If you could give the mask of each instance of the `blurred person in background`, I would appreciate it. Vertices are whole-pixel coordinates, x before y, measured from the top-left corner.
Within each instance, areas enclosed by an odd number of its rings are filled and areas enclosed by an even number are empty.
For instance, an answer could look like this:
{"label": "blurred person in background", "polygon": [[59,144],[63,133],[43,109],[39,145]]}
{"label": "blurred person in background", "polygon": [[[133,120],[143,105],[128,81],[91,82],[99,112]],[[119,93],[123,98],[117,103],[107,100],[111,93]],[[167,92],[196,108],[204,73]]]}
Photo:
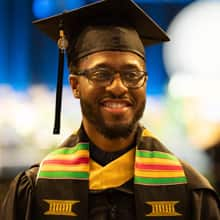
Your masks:
{"label": "blurred person in background", "polygon": [[[144,47],[157,43],[169,40],[165,32],[146,14],[133,2],[129,0],[107,0],[89,5],[82,8],[34,22],[37,26],[54,40],[58,39],[60,64],[58,84],[62,85],[63,52],[66,48],[70,73],[69,80],[74,97],[80,100],[82,115],[82,124],[78,131],[70,136],[59,148],[55,149],[38,164],[19,174],[13,181],[4,201],[1,220],[58,220],[71,219],[108,220],[112,219],[141,220],[145,219],[220,220],[220,203],[216,192],[207,180],[190,166],[175,156],[155,137],[145,128],[138,124],[145,108],[146,96],[146,87],[148,75],[146,71],[146,60]],[[58,85],[56,121],[58,120],[58,126],[55,126],[55,133],[59,132],[59,122],[61,86]]]}

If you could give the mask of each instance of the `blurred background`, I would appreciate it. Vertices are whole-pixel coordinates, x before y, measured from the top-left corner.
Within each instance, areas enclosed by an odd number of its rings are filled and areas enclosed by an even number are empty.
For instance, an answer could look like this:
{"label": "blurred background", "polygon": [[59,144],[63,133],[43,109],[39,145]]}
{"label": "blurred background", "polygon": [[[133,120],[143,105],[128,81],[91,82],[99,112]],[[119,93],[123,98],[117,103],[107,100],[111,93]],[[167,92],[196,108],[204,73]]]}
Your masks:
{"label": "blurred background", "polygon": [[[135,2],[139,5],[168,32],[172,42],[150,47],[146,49],[149,78],[147,89],[147,104],[142,123],[149,129],[172,151],[178,156],[188,162],[205,175],[215,186],[220,191],[220,177],[217,171],[220,166],[220,64],[219,56],[220,50],[220,0],[136,0]],[[58,51],[55,43],[50,40],[32,25],[33,20],[42,18],[71,9],[80,7],[94,1],[88,0],[0,0],[0,7],[0,135],[0,204],[10,181],[17,173],[33,164],[38,162],[53,148],[57,146],[72,132],[80,126],[81,116],[79,102],[73,98],[68,83],[68,71],[65,67],[61,135],[56,136],[52,135],[53,125]]]}

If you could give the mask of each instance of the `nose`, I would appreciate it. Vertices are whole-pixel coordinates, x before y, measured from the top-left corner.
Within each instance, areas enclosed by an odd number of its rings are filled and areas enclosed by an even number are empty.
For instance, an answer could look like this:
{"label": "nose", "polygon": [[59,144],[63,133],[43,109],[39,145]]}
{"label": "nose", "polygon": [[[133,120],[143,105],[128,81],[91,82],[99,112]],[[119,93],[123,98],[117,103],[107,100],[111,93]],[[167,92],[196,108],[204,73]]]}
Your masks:
{"label": "nose", "polygon": [[123,83],[120,77],[120,74],[116,74],[115,73],[114,78],[111,84],[106,87],[106,91],[110,92],[116,96],[119,96],[127,92],[128,90],[128,89]]}

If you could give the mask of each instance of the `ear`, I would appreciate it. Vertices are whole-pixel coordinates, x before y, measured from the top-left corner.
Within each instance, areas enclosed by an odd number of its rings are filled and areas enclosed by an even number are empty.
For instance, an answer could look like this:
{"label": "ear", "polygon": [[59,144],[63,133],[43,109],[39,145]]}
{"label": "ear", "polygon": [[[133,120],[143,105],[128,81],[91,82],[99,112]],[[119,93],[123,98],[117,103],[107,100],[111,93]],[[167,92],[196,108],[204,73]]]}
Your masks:
{"label": "ear", "polygon": [[73,94],[75,98],[80,98],[79,89],[79,77],[75,75],[71,74],[69,76],[69,81]]}

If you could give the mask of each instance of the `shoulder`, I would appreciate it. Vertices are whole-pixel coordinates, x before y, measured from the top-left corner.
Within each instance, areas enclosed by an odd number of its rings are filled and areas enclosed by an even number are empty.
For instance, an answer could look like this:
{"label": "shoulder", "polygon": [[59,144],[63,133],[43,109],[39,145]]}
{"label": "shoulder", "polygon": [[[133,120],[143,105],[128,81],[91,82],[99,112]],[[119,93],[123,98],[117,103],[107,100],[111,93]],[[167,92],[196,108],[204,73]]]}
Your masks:
{"label": "shoulder", "polygon": [[208,196],[205,198],[211,198],[216,201],[217,201],[220,206],[220,203],[219,198],[215,190],[206,178],[191,166],[177,157],[171,152],[153,135],[146,129],[143,126],[139,131],[140,133],[139,138],[141,146],[140,149],[154,151],[158,151],[170,154],[174,156],[180,163],[183,169],[187,179],[188,184],[187,185],[188,189],[194,193],[199,193]]}
{"label": "shoulder", "polygon": [[28,169],[18,174],[12,181],[9,187],[9,189],[6,195],[2,204],[1,211],[1,219],[6,219],[10,220],[15,219],[24,219],[25,217],[26,216],[30,214],[30,210],[32,194],[34,190],[36,176],[38,171],[39,165],[37,164],[35,165],[34,165]]}
{"label": "shoulder", "polygon": [[191,166],[187,163],[178,158],[178,157],[171,152],[170,152],[168,148],[162,144],[159,140],[146,129],[143,126],[142,128],[141,126],[139,139],[141,142],[140,150],[141,149],[152,151],[158,151],[170,154],[174,156],[181,164],[187,177],[188,181],[189,184],[191,189],[208,188],[206,189],[214,190],[213,188],[207,179]]}
{"label": "shoulder", "polygon": [[88,142],[89,140],[86,134],[82,125],[81,126],[78,130],[74,132],[61,144],[59,148],[68,147],[73,147],[79,143],[81,143]]}
{"label": "shoulder", "polygon": [[18,174],[17,175],[12,181],[10,185],[9,190],[10,191],[16,192],[18,194],[23,190],[26,188],[31,189],[34,187],[35,183],[35,181],[39,167],[39,164],[36,164]]}
{"label": "shoulder", "polygon": [[188,183],[188,189],[192,192],[193,200],[196,207],[199,203],[202,206],[207,208],[208,211],[213,210],[212,213],[216,212],[220,218],[220,211],[219,213],[220,207],[220,199],[216,191],[207,179],[200,173],[187,163],[183,161],[180,160],[181,163],[183,167]]}
{"label": "shoulder", "polygon": [[190,165],[184,161],[180,160],[180,161],[182,165],[188,180],[189,186],[192,189],[207,189],[214,190],[214,189],[209,182],[201,173],[196,170]]}
{"label": "shoulder", "polygon": [[73,153],[78,150],[86,148],[85,149],[89,148],[88,147],[88,138],[85,133],[83,129],[81,127],[78,131],[72,134],[59,146],[55,148],[47,155],[46,155],[42,161],[46,160],[55,154],[68,154]]}
{"label": "shoulder", "polygon": [[180,161],[181,162],[188,180],[188,187],[192,194],[192,202],[195,218],[196,219],[200,217],[198,216],[202,216],[202,219],[220,219],[220,199],[217,193],[213,187],[205,177],[192,167],[188,164],[186,162]]}
{"label": "shoulder", "polygon": [[201,173],[196,170],[191,166],[187,163],[181,160],[180,161],[182,165],[186,176],[187,176],[188,184],[189,189],[196,191],[203,191],[207,192],[211,194],[218,200],[220,206],[220,201],[215,189],[214,188],[210,183],[207,178],[204,177]]}
{"label": "shoulder", "polygon": [[26,170],[18,174],[12,182],[11,185],[12,188],[16,188],[17,190],[18,197],[24,193],[24,191],[32,191],[35,185],[35,182],[39,167],[39,164],[35,164]]}

